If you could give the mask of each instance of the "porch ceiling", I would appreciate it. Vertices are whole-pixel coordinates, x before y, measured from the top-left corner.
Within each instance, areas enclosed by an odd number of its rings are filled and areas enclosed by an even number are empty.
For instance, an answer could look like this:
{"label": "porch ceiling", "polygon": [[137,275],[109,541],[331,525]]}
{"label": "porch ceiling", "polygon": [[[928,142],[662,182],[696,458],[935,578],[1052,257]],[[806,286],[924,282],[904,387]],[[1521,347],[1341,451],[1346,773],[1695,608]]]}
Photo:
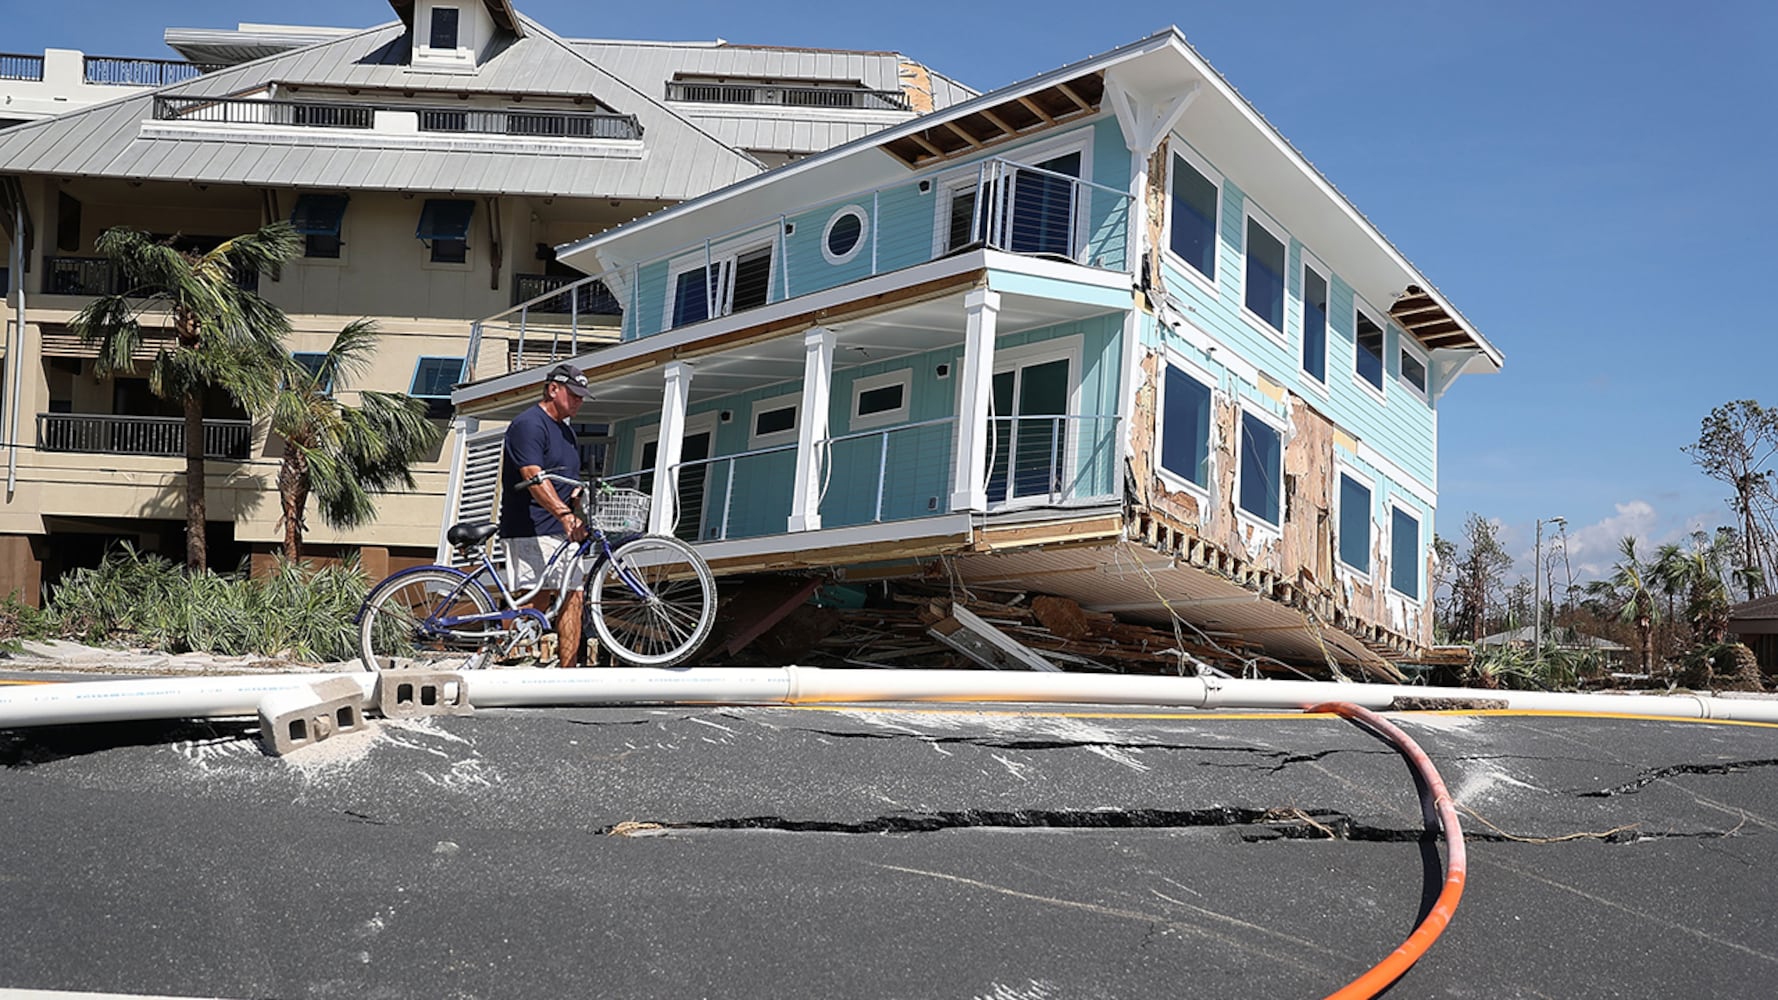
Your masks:
{"label": "porch ceiling", "polygon": [[[965,324],[964,290],[826,324],[836,335],[834,366],[838,371],[912,356],[963,344]],[[803,329],[779,336],[689,358],[695,365],[689,399],[691,405],[774,385],[801,383],[804,365]],[[599,353],[576,360],[592,381],[592,392],[579,417],[585,421],[617,420],[660,412],[664,382],[661,366],[602,374]],[[1007,334],[1086,319],[1112,311],[1101,305],[1002,292],[998,331]],[[477,414],[497,419],[508,418],[535,400],[528,394],[507,400],[501,409]]]}

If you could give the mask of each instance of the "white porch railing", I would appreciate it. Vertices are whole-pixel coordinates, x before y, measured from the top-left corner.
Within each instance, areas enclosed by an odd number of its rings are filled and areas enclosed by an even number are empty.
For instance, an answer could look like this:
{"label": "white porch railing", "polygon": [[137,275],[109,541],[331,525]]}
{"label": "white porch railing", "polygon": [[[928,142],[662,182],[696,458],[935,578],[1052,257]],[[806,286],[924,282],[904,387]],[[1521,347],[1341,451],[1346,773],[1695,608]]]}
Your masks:
{"label": "white porch railing", "polygon": [[622,310],[621,339],[636,339],[984,247],[1112,270],[1125,269],[1131,201],[1129,192],[1005,158],[988,158],[966,171],[930,171],[900,184],[857,192],[820,204],[758,220],[619,268],[590,275],[472,324],[467,381],[493,374],[476,367],[484,338],[504,338],[517,344],[506,352],[511,371],[552,361],[579,349],[579,316],[571,311],[566,342],[559,312],[560,296],[596,284],[608,290]]}
{"label": "white porch railing", "polygon": [[[824,529],[949,514],[956,418],[948,417],[835,436],[817,444],[823,455],[823,490],[818,502]],[[994,431],[984,478],[991,511],[1026,506],[1063,506],[1117,495],[1116,431],[1120,418],[1114,415],[990,417]],[[677,530],[694,542],[787,534],[797,444],[787,444],[678,463]]]}
{"label": "white porch railing", "polygon": [[[38,447],[40,451],[175,457],[185,454],[185,426],[183,418],[87,414],[39,413],[37,417]],[[252,425],[250,420],[204,420],[204,456],[211,459],[244,460],[250,457]]]}

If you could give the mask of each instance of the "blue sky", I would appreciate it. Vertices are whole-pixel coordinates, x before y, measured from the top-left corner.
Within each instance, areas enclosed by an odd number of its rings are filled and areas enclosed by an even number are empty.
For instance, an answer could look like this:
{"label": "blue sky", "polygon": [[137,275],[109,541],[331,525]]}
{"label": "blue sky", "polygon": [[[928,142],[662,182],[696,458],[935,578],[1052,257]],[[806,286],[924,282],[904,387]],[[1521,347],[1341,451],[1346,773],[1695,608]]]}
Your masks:
{"label": "blue sky", "polygon": [[[690,39],[900,51],[979,89],[992,89],[1174,25],[1295,144],[1507,355],[1502,374],[1462,378],[1441,404],[1439,532],[1454,537],[1470,510],[1501,522],[1504,540],[1529,573],[1533,518],[1564,515],[1577,576],[1606,567],[1622,534],[1657,543],[1729,519],[1722,488],[1700,475],[1682,452],[1713,405],[1744,397],[1777,404],[1778,340],[1758,289],[1775,287],[1769,232],[1778,231],[1772,164],[1778,161],[1777,3],[1717,0],[1689,3],[1524,0],[1233,4],[1021,4],[914,6],[777,2],[638,4],[521,0],[518,8],[567,37]],[[227,28],[241,21],[369,26],[392,18],[384,0],[235,0],[67,0],[59,4],[10,4],[2,49],[21,53],[62,46],[102,55],[163,56],[165,26]]]}

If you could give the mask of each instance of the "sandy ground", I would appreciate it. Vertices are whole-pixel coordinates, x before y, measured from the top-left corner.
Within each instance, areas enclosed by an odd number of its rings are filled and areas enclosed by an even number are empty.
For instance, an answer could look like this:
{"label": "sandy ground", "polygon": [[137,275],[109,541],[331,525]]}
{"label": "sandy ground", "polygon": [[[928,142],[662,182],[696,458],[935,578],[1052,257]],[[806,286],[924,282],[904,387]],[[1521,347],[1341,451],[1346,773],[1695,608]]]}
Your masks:
{"label": "sandy ground", "polygon": [[72,673],[161,676],[313,672],[337,672],[360,669],[357,659],[334,663],[310,663],[259,656],[223,656],[195,652],[175,654],[145,649],[95,647],[64,640],[26,641],[19,652],[0,654],[0,671]]}

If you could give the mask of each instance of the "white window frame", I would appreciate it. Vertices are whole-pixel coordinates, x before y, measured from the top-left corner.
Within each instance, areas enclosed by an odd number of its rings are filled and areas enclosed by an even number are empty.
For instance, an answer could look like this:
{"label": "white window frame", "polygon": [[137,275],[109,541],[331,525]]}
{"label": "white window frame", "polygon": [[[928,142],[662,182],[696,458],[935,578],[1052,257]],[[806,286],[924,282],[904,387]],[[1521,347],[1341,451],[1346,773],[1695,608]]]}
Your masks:
{"label": "white window frame", "polygon": [[[1224,269],[1221,254],[1222,247],[1221,218],[1224,207],[1224,178],[1177,133],[1172,133],[1168,144],[1169,154],[1167,163],[1165,209],[1160,240],[1164,261],[1214,295],[1217,294],[1217,278]],[[1171,246],[1173,176],[1175,157],[1183,160],[1216,187],[1216,199],[1212,221],[1212,233],[1215,244],[1212,255],[1212,275],[1207,276],[1175,253]]]}
{"label": "white window frame", "polygon": [[[687,415],[682,438],[708,432],[711,437],[711,455],[706,458],[716,458],[718,411],[713,410]],[[636,475],[656,471],[640,467],[642,451],[648,443],[656,443],[659,439],[659,420],[655,421],[635,429],[632,434],[633,458],[637,467],[620,475]]]}
{"label": "white window frame", "polygon": [[[1210,489],[1216,481],[1218,466],[1216,450],[1209,446],[1214,435],[1217,414],[1216,399],[1219,381],[1204,368],[1173,349],[1169,348],[1161,352],[1160,359],[1163,368],[1156,386],[1155,430],[1151,464],[1157,475],[1170,487],[1188,492],[1207,502],[1210,498]],[[1164,467],[1161,462],[1165,433],[1166,366],[1176,368],[1208,390],[1211,398],[1210,415],[1210,426],[1205,429],[1207,452],[1206,484],[1201,486]]]}
{"label": "white window frame", "polygon": [[[801,408],[802,396],[801,391],[757,400],[751,403],[748,426],[748,450],[756,450],[796,442],[802,418]],[[789,408],[793,413],[791,426],[785,430],[762,434],[757,431],[757,422],[760,414]]]}
{"label": "white window frame", "polygon": [[[1283,420],[1260,407],[1242,401],[1239,405],[1235,429],[1234,486],[1231,506],[1240,522],[1252,525],[1255,529],[1268,534],[1281,536],[1283,527],[1289,516],[1289,500],[1285,486],[1285,474],[1287,442],[1285,438],[1286,426]],[[1279,521],[1274,524],[1246,510],[1241,503],[1241,479],[1244,457],[1244,443],[1241,421],[1246,414],[1251,414],[1269,426],[1278,434],[1279,442],[1278,482],[1279,492]]]}
{"label": "white window frame", "polygon": [[[1333,465],[1334,477],[1334,487],[1332,495],[1333,523],[1335,530],[1334,558],[1338,569],[1366,581],[1371,581],[1375,569],[1375,542],[1376,526],[1372,518],[1377,496],[1377,486],[1374,478],[1364,474],[1342,461],[1336,460]],[[1370,498],[1365,517],[1367,525],[1367,557],[1372,566],[1368,569],[1361,569],[1344,560],[1341,554],[1341,535],[1343,496],[1339,481],[1340,476],[1348,477],[1368,491]]]}
{"label": "white window frame", "polygon": [[781,280],[782,263],[779,238],[774,231],[763,232],[755,231],[709,248],[708,255],[702,248],[674,259],[670,263],[662,308],[661,331],[677,329],[673,321],[679,281],[685,273],[704,269],[708,266],[717,268],[720,276],[714,307],[701,322],[733,315],[734,271],[739,256],[762,248],[770,248],[771,256],[767,284],[767,305],[774,301],[775,283]]}
{"label": "white window frame", "polygon": [[[1391,496],[1388,501],[1390,516],[1387,529],[1390,557],[1389,578],[1385,583],[1390,593],[1417,606],[1425,604],[1426,581],[1423,572],[1425,560],[1422,544],[1424,520],[1421,512]],[[1415,560],[1414,573],[1417,590],[1421,592],[1419,597],[1406,594],[1396,589],[1394,584],[1395,566],[1395,511],[1400,511],[1413,519],[1415,523]]]}
{"label": "white window frame", "polygon": [[[938,196],[934,200],[934,223],[931,258],[936,259],[952,251],[947,245],[951,203],[960,191],[974,188],[981,178],[981,172],[989,159],[1002,158],[1021,164],[1033,166],[1038,162],[1077,152],[1081,155],[1080,180],[1085,181],[1092,177],[1092,131],[1090,127],[1013,149],[996,150],[992,157],[980,158],[936,174],[932,178]],[[1078,243],[1087,236],[1088,212],[1076,211],[1072,240]]]}
{"label": "white window frame", "polygon": [[[824,259],[831,265],[838,266],[846,264],[857,258],[864,248],[871,235],[871,220],[868,213],[863,207],[857,204],[848,204],[834,212],[827,221],[821,234],[820,249]],[[840,220],[847,217],[856,217],[860,223],[860,233],[857,241],[849,251],[843,254],[833,254],[829,247],[829,239],[834,228]]]}
{"label": "white window frame", "polygon": [[[1387,366],[1388,356],[1388,334],[1389,324],[1385,321],[1379,323],[1378,318],[1381,314],[1355,293],[1353,299],[1352,339],[1353,345],[1352,364],[1348,366],[1352,381],[1359,389],[1376,399],[1380,404],[1387,405],[1386,387],[1390,380]],[[1360,374],[1357,367],[1358,355],[1361,349],[1359,344],[1358,317],[1362,313],[1382,332],[1383,344],[1379,359],[1382,369],[1380,373],[1381,387],[1372,384]]]}
{"label": "white window frame", "polygon": [[[870,376],[854,379],[851,386],[851,401],[848,420],[848,430],[855,431],[906,422],[911,410],[911,394],[912,368],[903,368]],[[903,391],[901,407],[865,415],[858,414],[863,393],[891,385],[900,385]]]}
{"label": "white window frame", "polygon": [[[1304,377],[1299,381],[1310,389],[1325,397],[1329,391],[1328,373],[1334,326],[1331,308],[1333,297],[1333,273],[1319,257],[1304,246],[1299,251],[1299,291],[1297,296],[1298,344],[1297,369]],[[1307,273],[1312,270],[1323,280],[1327,290],[1328,309],[1323,331],[1322,360],[1323,378],[1317,379],[1302,365],[1302,352],[1306,337]]]}
{"label": "white window frame", "polygon": [[[1069,380],[1066,416],[1080,416],[1082,403],[1084,335],[1074,334],[995,351],[992,376],[1026,366],[1062,359],[1069,361]],[[1046,495],[997,502],[992,496],[988,498],[992,510],[1006,510],[1043,505],[1049,501]],[[1075,468],[1078,464],[1078,442],[1071,438],[1064,450],[1062,461],[1066,468]],[[963,379],[958,379],[953,401],[952,414],[961,414]],[[990,452],[992,448],[992,432],[990,424]]]}
{"label": "white window frame", "polygon": [[[1396,333],[1398,348],[1396,379],[1410,394],[1424,402],[1430,402],[1431,364],[1429,354],[1423,350],[1413,336],[1405,331],[1398,329]],[[1418,388],[1404,376],[1400,362],[1403,355],[1410,356],[1421,365],[1426,385]]]}
{"label": "white window frame", "polygon": [[[1238,305],[1241,316],[1250,325],[1274,342],[1289,347],[1290,339],[1288,332],[1291,300],[1288,278],[1289,272],[1289,255],[1292,239],[1288,231],[1249,199],[1243,204],[1242,239]],[[1249,255],[1248,238],[1249,220],[1256,222],[1284,246],[1284,270],[1281,278],[1283,282],[1280,321],[1284,329],[1275,329],[1263,318],[1248,308],[1246,300]]]}

